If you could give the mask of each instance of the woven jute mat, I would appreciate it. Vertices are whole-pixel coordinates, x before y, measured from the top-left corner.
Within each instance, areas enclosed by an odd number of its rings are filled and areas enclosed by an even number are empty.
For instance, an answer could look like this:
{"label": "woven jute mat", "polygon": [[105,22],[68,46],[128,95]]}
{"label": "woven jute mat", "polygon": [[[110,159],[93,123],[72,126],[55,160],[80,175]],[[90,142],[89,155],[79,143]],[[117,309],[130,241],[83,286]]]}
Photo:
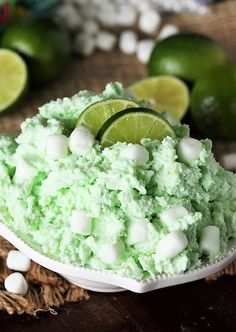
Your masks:
{"label": "woven jute mat", "polygon": [[[43,88],[32,90],[20,107],[13,112],[4,115],[0,117],[0,133],[4,132],[15,134],[19,132],[21,122],[27,117],[34,116],[37,112],[37,108],[42,104],[58,97],[71,96],[81,89],[89,89],[97,91],[101,91],[107,82],[117,80],[122,82],[127,86],[133,82],[143,78],[147,75],[146,68],[138,62],[135,56],[126,56],[116,50],[112,53],[105,54],[97,52],[91,57],[87,59],[83,59],[75,57],[71,60],[63,74],[53,83]],[[30,271],[25,274],[30,286],[28,294],[24,297],[11,294],[4,290],[3,282],[5,278],[10,272],[7,268],[5,260],[8,252],[12,247],[10,244],[0,237],[0,309],[5,309],[10,314],[16,313],[20,314],[25,312],[29,314],[36,314],[41,310],[51,310],[62,305],[67,301],[71,302],[87,299],[88,295],[84,290],[69,283],[56,274],[43,268],[33,262]],[[181,30],[192,31],[204,33],[214,38],[220,42],[230,54],[232,59],[236,62],[236,0],[223,1],[218,4],[213,6],[210,14],[205,16],[191,15],[185,15],[173,17],[166,17],[165,22],[177,23]],[[236,143],[232,143],[228,145],[221,142],[214,142],[214,151],[219,160],[221,155],[225,151],[236,151]],[[217,278],[223,274],[227,274],[236,275],[236,263],[233,263],[223,271],[209,278],[211,280]]]}
{"label": "woven jute mat", "polygon": [[29,285],[29,289],[25,297],[10,293],[4,289],[4,279],[13,272],[6,267],[6,259],[8,252],[14,248],[10,243],[1,237],[0,238],[0,310],[6,310],[10,315],[15,313],[19,314],[26,313],[31,315],[35,315],[42,311],[49,311],[53,314],[57,314],[55,309],[61,306],[67,302],[76,302],[89,299],[86,291],[79,287],[71,284],[57,274],[42,267],[34,262],[31,262],[31,266],[29,271],[25,273],[25,277]]}

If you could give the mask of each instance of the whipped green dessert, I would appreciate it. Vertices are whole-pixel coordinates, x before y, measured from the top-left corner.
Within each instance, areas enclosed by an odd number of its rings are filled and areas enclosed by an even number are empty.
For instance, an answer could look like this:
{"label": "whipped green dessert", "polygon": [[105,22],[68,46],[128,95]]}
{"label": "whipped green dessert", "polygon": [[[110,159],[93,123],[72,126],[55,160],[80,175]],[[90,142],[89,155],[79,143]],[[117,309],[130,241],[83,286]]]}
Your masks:
{"label": "whipped green dessert", "polygon": [[23,122],[20,135],[15,138],[4,135],[0,136],[0,219],[11,229],[30,245],[46,255],[62,262],[85,267],[112,271],[120,275],[140,280],[165,274],[179,274],[217,260],[227,252],[228,241],[236,236],[236,176],[222,169],[212,156],[210,140],[196,140],[188,137],[188,129],[174,120],[166,113],[165,117],[175,131],[173,137],[167,136],[161,141],[143,138],[139,144],[119,142],[104,149],[88,130],[84,126],[74,127],[81,113],[90,105],[98,101],[114,98],[128,98],[141,106],[148,105],[135,99],[125,92],[119,83],[108,84],[104,92],[100,96],[85,90],[70,98],[59,99],[40,107],[38,115]]}

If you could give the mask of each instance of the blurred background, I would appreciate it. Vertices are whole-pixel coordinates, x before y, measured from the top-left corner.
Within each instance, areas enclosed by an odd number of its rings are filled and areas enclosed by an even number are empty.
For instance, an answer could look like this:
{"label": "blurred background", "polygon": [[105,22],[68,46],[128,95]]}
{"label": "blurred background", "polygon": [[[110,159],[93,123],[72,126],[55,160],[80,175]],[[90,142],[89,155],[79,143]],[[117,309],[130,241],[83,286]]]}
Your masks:
{"label": "blurred background", "polygon": [[[236,1],[232,0],[219,1],[201,0],[112,0],[0,0],[0,132],[15,133],[19,132],[20,124],[25,118],[36,114],[39,106],[53,99],[73,95],[83,88],[100,92],[108,81],[121,81],[127,88],[138,82],[145,93],[145,97],[160,105],[172,98],[178,105],[177,118],[190,124],[193,135],[202,137],[209,136],[214,139],[216,155],[226,168],[236,169],[236,149],[235,145],[236,133],[236,68],[234,64],[236,60]],[[161,75],[166,75],[180,78],[188,88],[190,97],[187,106],[181,104],[181,99],[171,80],[157,92],[153,83],[144,84],[142,80]],[[14,54],[19,55],[25,66],[23,70],[14,58]],[[1,50],[12,50],[13,54],[1,52]],[[144,97],[140,93],[136,90],[138,97]]]}

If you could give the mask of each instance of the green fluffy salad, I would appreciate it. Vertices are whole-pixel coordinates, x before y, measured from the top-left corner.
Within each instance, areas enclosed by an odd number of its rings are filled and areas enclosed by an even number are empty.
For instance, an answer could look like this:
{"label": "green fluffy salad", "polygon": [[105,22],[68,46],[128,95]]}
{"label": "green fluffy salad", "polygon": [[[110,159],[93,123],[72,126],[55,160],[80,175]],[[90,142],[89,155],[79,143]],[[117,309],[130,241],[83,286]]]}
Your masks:
{"label": "green fluffy salad", "polygon": [[76,149],[76,137],[73,144],[66,143],[73,132],[79,115],[91,104],[111,98],[128,98],[143,106],[147,104],[136,100],[125,92],[120,83],[109,83],[104,92],[98,95],[89,91],[82,91],[71,98],[58,99],[40,107],[39,114],[24,121],[21,126],[21,132],[18,137],[0,135],[0,219],[21,238],[31,246],[45,255],[62,262],[78,266],[115,272],[119,275],[139,280],[166,274],[179,274],[217,260],[226,253],[229,240],[236,237],[236,176],[220,167],[211,151],[212,144],[209,140],[198,141],[189,138],[187,127],[178,123],[166,113],[165,117],[175,132],[175,137],[167,136],[161,141],[143,138],[138,146],[120,141],[103,149],[97,140],[82,127],[78,134],[89,138],[89,147],[85,141],[82,149]]}

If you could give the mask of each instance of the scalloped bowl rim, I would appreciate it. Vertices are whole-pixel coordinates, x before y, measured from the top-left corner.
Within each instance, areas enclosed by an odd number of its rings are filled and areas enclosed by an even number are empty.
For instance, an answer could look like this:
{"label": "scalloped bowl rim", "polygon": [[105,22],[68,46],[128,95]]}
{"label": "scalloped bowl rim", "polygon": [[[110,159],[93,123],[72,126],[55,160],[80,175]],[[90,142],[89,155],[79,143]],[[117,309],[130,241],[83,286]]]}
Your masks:
{"label": "scalloped bowl rim", "polygon": [[164,275],[154,278],[150,278],[143,280],[137,280],[130,278],[120,276],[114,272],[81,267],[63,263],[55,260],[46,256],[32,248],[21,239],[3,223],[0,221],[0,235],[10,242],[19,250],[28,256],[33,261],[52,271],[56,272],[72,283],[89,290],[100,292],[118,292],[128,290],[138,293],[143,293],[157,289],[185,283],[201,279],[217,272],[223,269],[234,260],[236,259],[236,243],[233,243],[230,247],[226,255],[214,263],[205,265],[199,268],[187,271],[180,275]]}

